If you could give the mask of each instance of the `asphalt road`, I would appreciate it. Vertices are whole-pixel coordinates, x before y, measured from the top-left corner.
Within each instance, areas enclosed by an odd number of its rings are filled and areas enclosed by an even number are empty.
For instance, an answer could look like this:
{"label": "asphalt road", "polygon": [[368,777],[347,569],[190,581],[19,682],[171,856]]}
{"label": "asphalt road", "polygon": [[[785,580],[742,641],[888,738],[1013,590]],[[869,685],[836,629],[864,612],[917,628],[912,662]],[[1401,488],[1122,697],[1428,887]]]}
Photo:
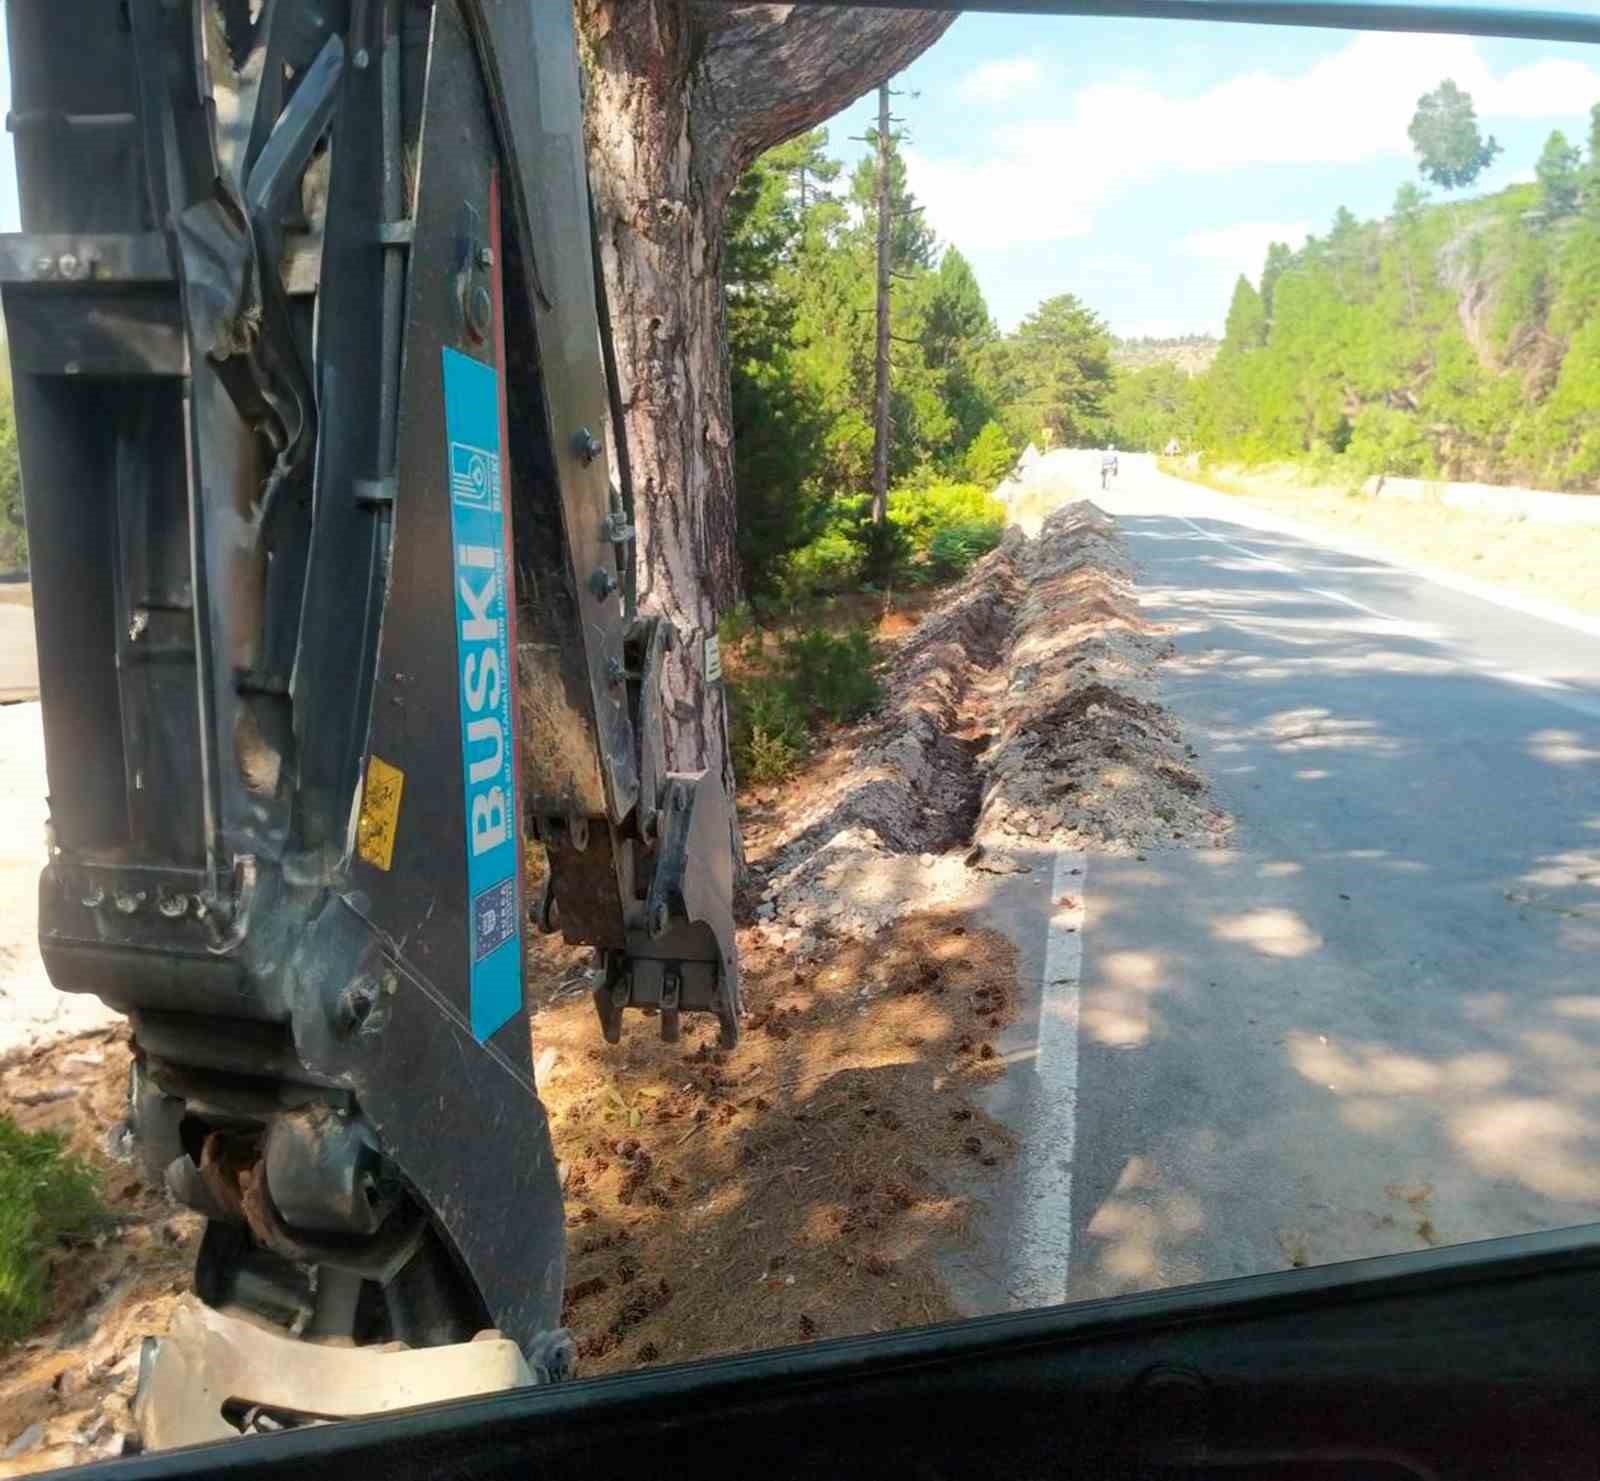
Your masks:
{"label": "asphalt road", "polygon": [[[1164,668],[1164,694],[1237,826],[1231,848],[1063,859],[1035,870],[994,906],[1016,931],[1037,996],[1010,1046],[1013,1069],[995,1107],[1022,1135],[1023,1151],[968,1278],[973,1306],[1035,1305],[1600,1220],[1600,630],[1559,625],[1281,527],[1239,502],[1157,474],[1149,459],[1124,457],[1116,491],[1102,498],[1090,457],[1056,454],[1055,476],[1119,515],[1137,563],[1146,612],[1170,627],[1177,654]],[[1070,879],[1083,907],[1068,919],[1050,906]]]}
{"label": "asphalt road", "polygon": [[38,679],[35,649],[33,613],[30,605],[0,601],[0,704],[36,699],[38,695]]}

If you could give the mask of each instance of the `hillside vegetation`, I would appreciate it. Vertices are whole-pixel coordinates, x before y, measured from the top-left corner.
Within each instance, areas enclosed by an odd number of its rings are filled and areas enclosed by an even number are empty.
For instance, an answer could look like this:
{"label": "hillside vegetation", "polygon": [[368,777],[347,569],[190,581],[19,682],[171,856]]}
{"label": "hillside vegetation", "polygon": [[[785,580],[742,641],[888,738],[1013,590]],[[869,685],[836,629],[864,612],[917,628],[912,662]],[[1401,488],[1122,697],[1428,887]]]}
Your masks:
{"label": "hillside vegetation", "polygon": [[999,540],[1004,510],[988,496],[1028,442],[1069,444],[1105,435],[1112,378],[1112,341],[1104,322],[1069,293],[1047,298],[1009,336],[998,332],[969,262],[925,227],[898,155],[891,152],[888,185],[892,277],[888,518],[876,527],[871,520],[876,278],[875,162],[868,158],[849,176],[829,153],[826,130],[814,130],[771,150],[746,171],[730,203],[724,274],[732,396],[739,547],[746,595],[760,617],[821,595],[872,585],[897,589],[954,576]]}
{"label": "hillside vegetation", "polygon": [[1402,184],[1388,219],[1363,223],[1341,207],[1327,234],[1294,251],[1275,243],[1255,282],[1239,278],[1222,342],[1210,371],[1187,379],[1162,364],[1124,376],[1112,398],[1127,445],[1156,448],[1172,436],[1219,459],[1249,462],[1289,459],[1321,463],[1329,475],[1385,473],[1600,492],[1600,110],[1597,104],[1586,150],[1553,134],[1537,164],[1537,180],[1477,199],[1433,203],[1416,185]]}

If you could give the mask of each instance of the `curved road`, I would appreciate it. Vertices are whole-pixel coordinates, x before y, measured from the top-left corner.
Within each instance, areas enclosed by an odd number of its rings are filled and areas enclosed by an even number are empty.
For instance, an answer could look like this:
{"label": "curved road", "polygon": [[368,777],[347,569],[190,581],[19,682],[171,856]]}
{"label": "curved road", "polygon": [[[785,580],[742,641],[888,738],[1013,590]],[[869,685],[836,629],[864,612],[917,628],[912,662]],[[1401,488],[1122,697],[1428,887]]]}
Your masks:
{"label": "curved road", "polygon": [[1055,453],[1030,473],[1029,486],[1092,496],[1119,517],[1137,563],[1145,611],[1170,628],[1177,655],[1163,667],[1163,692],[1237,827],[1230,848],[1057,861],[1052,901],[1071,877],[1083,908],[1042,934],[1044,868],[995,905],[1017,928],[1039,997],[1011,1045],[1015,1069],[995,1103],[1025,1144],[985,1248],[969,1270],[974,1305],[1036,1304],[1422,1247],[1600,1219],[1600,623],[1563,626],[1285,528],[1242,502],[1158,474],[1149,458],[1125,456],[1115,491],[1099,495],[1096,454]]}

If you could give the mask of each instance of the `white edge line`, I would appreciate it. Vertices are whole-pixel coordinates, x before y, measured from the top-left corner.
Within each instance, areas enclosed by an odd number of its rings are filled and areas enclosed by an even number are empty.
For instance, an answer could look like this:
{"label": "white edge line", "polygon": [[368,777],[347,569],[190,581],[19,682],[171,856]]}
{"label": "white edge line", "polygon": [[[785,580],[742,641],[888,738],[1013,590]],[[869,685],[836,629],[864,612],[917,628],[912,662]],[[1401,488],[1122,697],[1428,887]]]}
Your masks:
{"label": "white edge line", "polygon": [[[1497,681],[1523,686],[1534,690],[1542,697],[1564,708],[1591,718],[1600,718],[1600,705],[1582,696],[1565,692],[1569,686],[1562,680],[1502,668],[1497,665],[1467,662],[1463,665],[1464,671]],[[1177,515],[1178,519],[1202,538],[1242,555],[1259,565],[1303,581],[1304,573],[1285,561],[1262,555],[1203,528],[1187,516]],[[1344,605],[1385,621],[1401,623],[1407,620],[1381,611],[1333,590],[1301,586],[1308,593]],[[1399,565],[1380,556],[1346,550],[1351,554],[1378,560],[1426,580],[1437,580],[1423,569]],[[1318,543],[1319,532],[1310,528],[1302,530],[1287,527],[1277,532]],[[1486,600],[1527,615],[1543,616],[1536,612],[1528,612],[1516,601],[1507,602],[1488,595]],[[1600,623],[1596,623],[1593,630],[1600,636]]]}
{"label": "white edge line", "polygon": [[1067,1299],[1073,1231],[1072,1186],[1075,1169],[1079,1055],[1079,1003],[1085,917],[1086,853],[1065,851],[1057,853],[1051,879],[1045,956],[1041,984],[1035,1072],[1039,1079],[1038,1115],[1025,1133],[1024,1176],[1016,1242],[1017,1275],[1016,1293],[1024,1307],[1059,1304]]}
{"label": "white edge line", "polygon": [[[1224,537],[1205,530],[1194,521],[1179,514],[1179,519],[1202,537],[1219,544],[1263,566],[1303,580],[1305,573],[1287,562],[1255,552]],[[1399,622],[1405,620],[1332,590],[1307,587],[1305,591],[1386,621]]]}
{"label": "white edge line", "polygon": [[[1248,495],[1227,495],[1173,475],[1160,474],[1188,488],[1201,490],[1219,502],[1217,509],[1242,506],[1263,522],[1247,526],[1267,532],[1290,535],[1341,553],[1373,561],[1426,580],[1441,587],[1529,616],[1600,638],[1600,620],[1569,608],[1510,592],[1503,588],[1446,570],[1399,559],[1376,544],[1351,539],[1310,524],[1303,524],[1283,517],[1252,503]],[[1271,559],[1257,554],[1255,559]]]}
{"label": "white edge line", "polygon": [[1308,587],[1304,588],[1312,594],[1326,598],[1382,620],[1392,622],[1402,622],[1406,620],[1394,615],[1386,613],[1336,591]]}

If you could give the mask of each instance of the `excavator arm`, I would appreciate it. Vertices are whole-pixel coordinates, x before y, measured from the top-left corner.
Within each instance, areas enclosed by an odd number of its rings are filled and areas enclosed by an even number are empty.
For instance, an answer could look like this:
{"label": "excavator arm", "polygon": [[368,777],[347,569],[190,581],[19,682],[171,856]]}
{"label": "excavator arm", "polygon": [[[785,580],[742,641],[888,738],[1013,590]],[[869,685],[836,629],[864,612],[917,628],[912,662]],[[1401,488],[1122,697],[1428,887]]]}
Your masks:
{"label": "excavator arm", "polygon": [[[607,472],[621,403],[603,346],[571,6],[514,0],[12,0],[7,9],[22,233],[0,238],[0,292],[8,328],[32,569],[52,822],[39,903],[41,953],[57,988],[96,994],[129,1016],[136,1053],[129,1114],[147,1172],[207,1218],[194,1281],[206,1304],[248,1310],[296,1336],[436,1346],[498,1327],[546,1379],[571,1367],[561,1330],[564,1229],[557,1170],[532,1071],[525,942],[530,923],[595,947],[596,1004],[608,1039],[629,1005],[656,1011],[669,1038],[685,1010],[715,1013],[726,1043],[739,1029],[729,802],[719,775],[666,770],[659,679],[673,629],[635,609],[629,490]],[[530,883],[530,849],[548,861],[542,891]]]}

